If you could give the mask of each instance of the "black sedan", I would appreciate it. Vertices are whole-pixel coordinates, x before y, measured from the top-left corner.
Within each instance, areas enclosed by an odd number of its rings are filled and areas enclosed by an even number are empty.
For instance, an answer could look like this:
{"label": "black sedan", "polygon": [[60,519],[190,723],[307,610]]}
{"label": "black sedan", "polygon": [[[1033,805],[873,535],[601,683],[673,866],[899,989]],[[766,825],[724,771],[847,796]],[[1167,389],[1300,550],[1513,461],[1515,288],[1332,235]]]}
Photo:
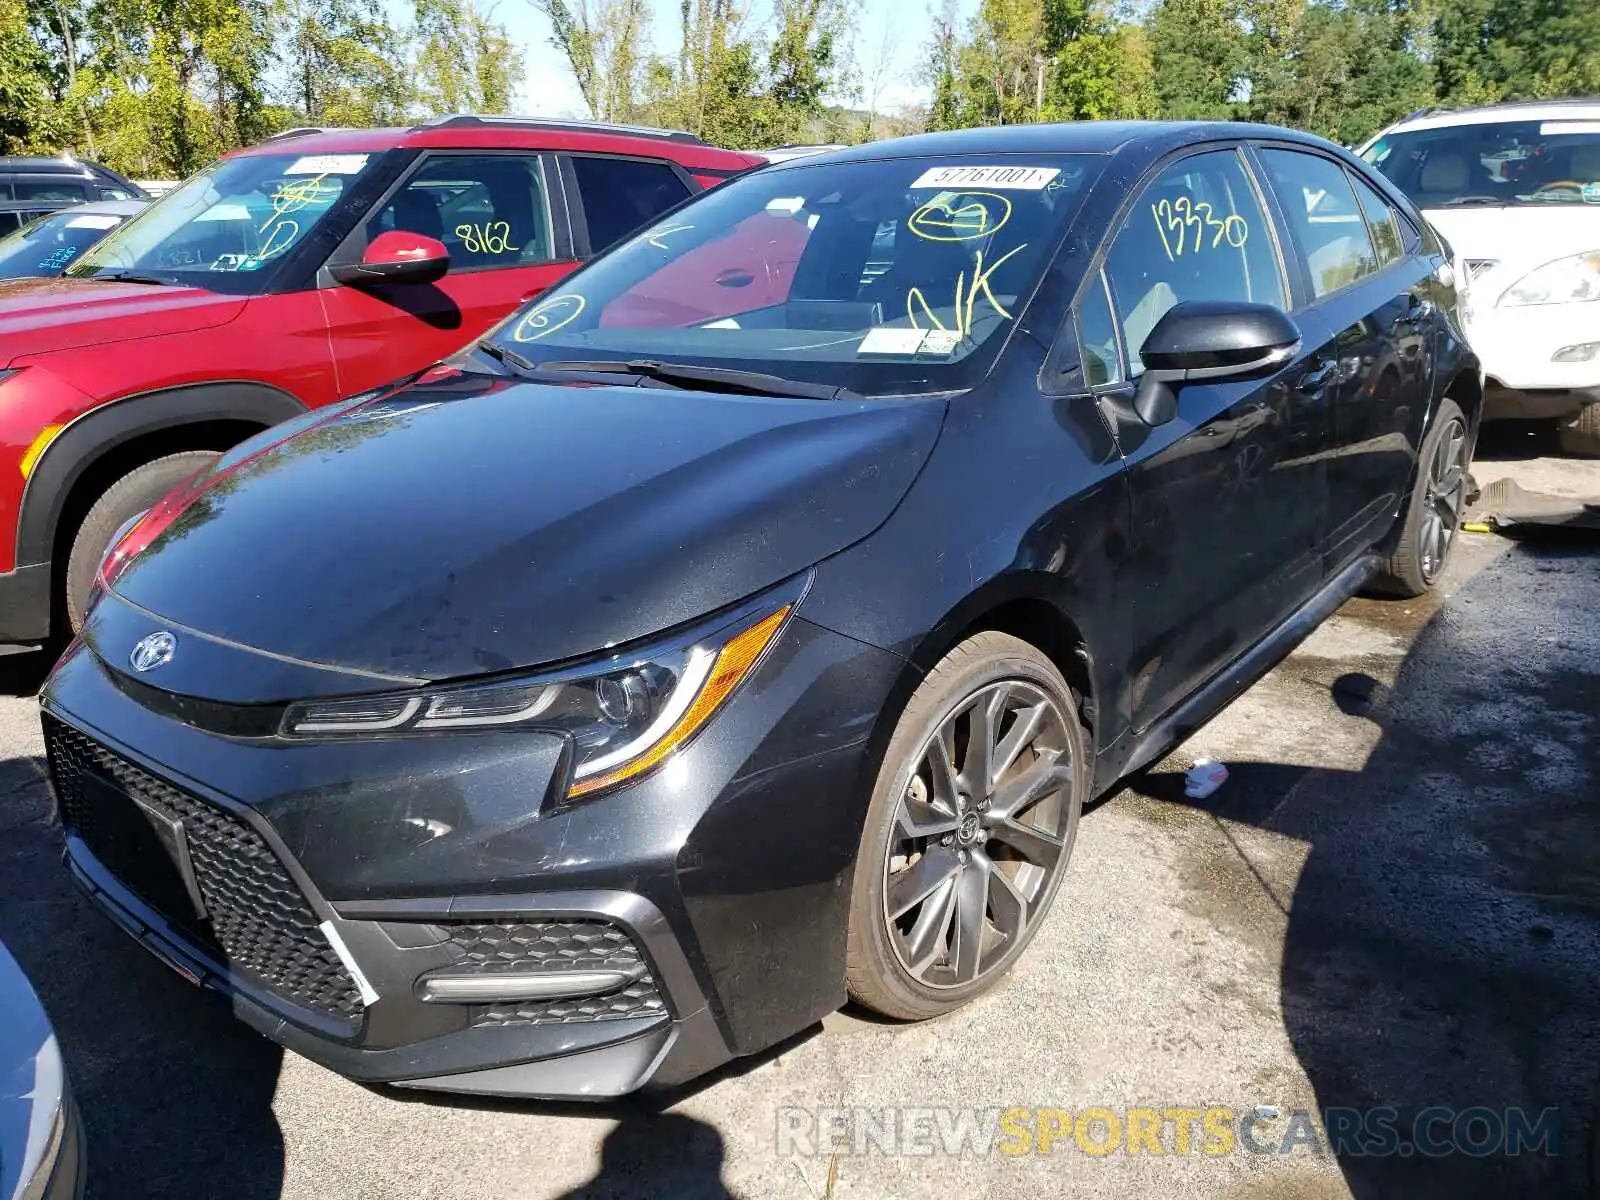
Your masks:
{"label": "black sedan", "polygon": [[[1243,125],[1089,123],[929,135],[801,159],[742,177],[667,215],[424,376],[290,423],[242,445],[131,526],[106,556],[88,624],[46,685],[43,717],[73,875],[107,913],[189,978],[232,994],[237,1013],[268,1036],[358,1079],[486,1093],[589,1097],[678,1082],[794,1034],[851,997],[895,1019],[932,1018],[986,992],[1016,963],[1063,882],[1082,805],[1187,735],[1359,588],[1412,597],[1435,585],[1452,549],[1481,400],[1480,368],[1462,341],[1449,262],[1407,199],[1340,147],[1281,129]],[[399,303],[439,272],[431,260],[374,285]]]}

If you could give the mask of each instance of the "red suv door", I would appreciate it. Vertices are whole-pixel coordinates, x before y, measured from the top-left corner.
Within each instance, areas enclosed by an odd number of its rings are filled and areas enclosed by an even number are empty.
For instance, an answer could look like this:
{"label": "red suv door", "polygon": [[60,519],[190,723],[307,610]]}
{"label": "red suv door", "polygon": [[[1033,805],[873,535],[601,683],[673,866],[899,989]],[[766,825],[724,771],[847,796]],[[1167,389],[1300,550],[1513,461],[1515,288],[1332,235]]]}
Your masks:
{"label": "red suv door", "polygon": [[576,266],[565,222],[554,219],[550,181],[548,157],[533,152],[441,151],[424,155],[334,253],[331,261],[355,261],[374,236],[397,228],[439,239],[450,251],[451,269],[438,283],[342,286],[325,277],[316,294],[323,307],[342,396],[364,391],[402,375],[411,364],[445,357],[482,333],[522,302],[551,286]]}

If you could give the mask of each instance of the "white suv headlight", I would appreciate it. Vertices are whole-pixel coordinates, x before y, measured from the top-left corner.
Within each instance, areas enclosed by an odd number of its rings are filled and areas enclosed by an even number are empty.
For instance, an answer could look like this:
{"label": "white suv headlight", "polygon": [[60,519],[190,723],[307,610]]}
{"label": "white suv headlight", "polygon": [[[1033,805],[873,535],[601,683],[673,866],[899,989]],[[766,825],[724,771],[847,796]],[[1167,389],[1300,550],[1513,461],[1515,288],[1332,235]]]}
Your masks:
{"label": "white suv headlight", "polygon": [[1556,260],[1536,268],[1506,290],[1497,301],[1499,306],[1525,306],[1600,301],[1600,250]]}

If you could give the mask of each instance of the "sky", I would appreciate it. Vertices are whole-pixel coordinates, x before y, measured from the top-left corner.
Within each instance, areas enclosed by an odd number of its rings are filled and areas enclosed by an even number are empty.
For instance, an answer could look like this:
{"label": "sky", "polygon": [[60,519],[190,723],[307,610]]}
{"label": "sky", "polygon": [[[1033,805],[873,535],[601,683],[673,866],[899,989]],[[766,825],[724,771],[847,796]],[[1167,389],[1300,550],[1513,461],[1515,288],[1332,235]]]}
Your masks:
{"label": "sky", "polygon": [[[927,88],[916,80],[931,23],[930,0],[859,0],[856,32],[850,46],[864,87],[876,64],[885,63],[878,108],[884,112],[925,100]],[[498,0],[492,18],[505,24],[513,41],[523,50],[527,71],[518,110],[520,114],[550,117],[580,117],[588,115],[563,54],[550,45],[550,22],[527,0]],[[679,0],[653,0],[653,37],[658,53],[676,53]],[[752,18],[759,26],[771,20],[771,0],[755,0]],[[975,0],[961,0],[959,8],[964,18],[975,6]]]}

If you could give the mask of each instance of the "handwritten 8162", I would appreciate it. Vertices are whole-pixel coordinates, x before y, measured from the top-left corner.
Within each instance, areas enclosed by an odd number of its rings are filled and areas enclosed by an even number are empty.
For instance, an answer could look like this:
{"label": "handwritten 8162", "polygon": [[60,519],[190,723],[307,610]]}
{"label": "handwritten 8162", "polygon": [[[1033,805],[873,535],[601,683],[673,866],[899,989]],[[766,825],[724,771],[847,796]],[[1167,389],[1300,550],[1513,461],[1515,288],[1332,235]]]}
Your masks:
{"label": "handwritten 8162", "polygon": [[455,227],[454,232],[467,252],[497,254],[520,249],[510,244],[510,225],[503,220],[479,225],[471,224],[462,224]]}

